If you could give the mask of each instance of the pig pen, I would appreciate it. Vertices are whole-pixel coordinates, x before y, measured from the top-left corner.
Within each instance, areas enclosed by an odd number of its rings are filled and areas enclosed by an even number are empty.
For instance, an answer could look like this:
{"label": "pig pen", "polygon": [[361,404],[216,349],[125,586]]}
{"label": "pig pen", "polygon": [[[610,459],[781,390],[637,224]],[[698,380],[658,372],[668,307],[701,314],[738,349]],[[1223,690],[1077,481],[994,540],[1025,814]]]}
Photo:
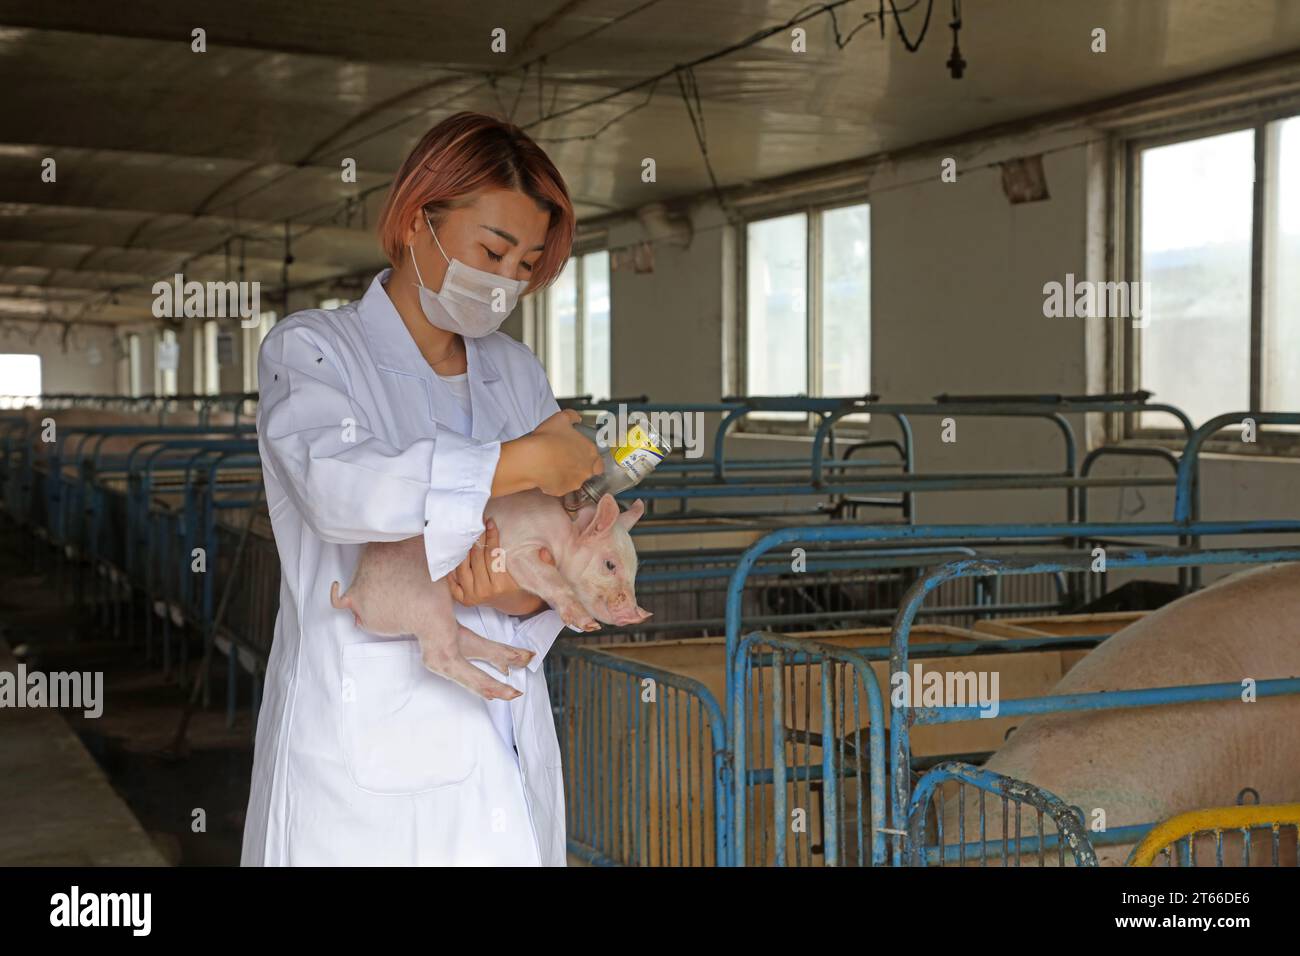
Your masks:
{"label": "pig pen", "polygon": [[[1240,803],[1256,784],[1270,802],[1300,796],[1300,762],[1287,734],[1267,731],[1293,727],[1300,702],[1300,659],[1287,622],[1295,620],[1300,547],[1125,553],[1110,558],[1114,567],[1238,565],[1247,569],[1133,622],[1116,633],[1044,697],[1008,700],[1002,709],[1027,724],[977,770],[964,764],[947,765],[914,783],[906,761],[922,728],[975,720],[968,706],[930,707],[894,702],[891,725],[892,823],[895,863],[985,865],[989,857],[1060,866],[1067,858],[1061,838],[1087,840],[1101,865],[1123,864],[1133,846],[1173,813],[1209,814],[1210,826],[1184,832],[1183,865],[1195,865],[1196,850],[1222,864],[1225,854],[1243,864],[1294,865],[1299,834],[1286,806],[1236,809],[1254,816],[1202,810],[1236,794]],[[1081,559],[1011,561],[986,559],[940,567],[912,590],[894,629],[894,673],[907,669],[911,615],[926,586],[942,575],[1038,573],[1047,568],[1068,570]],[[986,797],[1023,796],[1037,794],[1038,826],[1022,849],[1020,811],[987,814]],[[983,623],[983,630],[1005,634],[1052,627],[1051,621]],[[1071,818],[1043,831],[1043,811],[1064,798]],[[1248,858],[1252,830],[1271,835],[1272,853]],[[1076,621],[1062,626],[1084,631],[1088,622]],[[1227,824],[1213,825],[1214,813],[1229,817]]]}
{"label": "pig pen", "polygon": [[[150,424],[143,415],[84,408],[65,410],[25,409],[21,419],[5,422],[4,471],[7,510],[49,546],[54,578],[79,607],[87,606],[115,636],[120,636],[122,617],[132,621],[135,602],[144,601],[144,641],[146,656],[183,680],[193,631],[208,643],[218,601],[217,568],[226,569],[217,517],[243,515],[261,481],[251,423],[238,424],[238,413],[179,408],[167,401],[158,413],[169,424]],[[53,419],[55,442],[43,441],[43,419]]]}
{"label": "pig pen", "polygon": [[[1020,559],[980,557],[933,569],[917,582],[893,629],[746,635],[732,657],[717,637],[576,649],[567,639],[558,643],[548,664],[566,767],[571,847],[595,862],[648,865],[847,865],[885,862],[888,836],[894,863],[942,861],[962,847],[927,847],[915,858],[906,839],[918,813],[943,835],[944,805],[911,808],[912,783],[935,758],[984,759],[1025,716],[1077,705],[1051,696],[1052,688],[1105,637],[1145,618],[1145,612],[1005,618],[976,622],[969,631],[915,622],[916,609],[954,565],[964,574],[1079,574],[1088,557],[1046,555]],[[916,648],[910,659],[942,678],[997,672],[1006,713],[981,718],[972,708],[885,703],[891,675],[906,671],[909,646]],[[1063,853],[1060,834],[1074,826],[1080,811],[1044,818],[1055,797],[1032,781],[1003,776],[1001,813],[1015,817],[991,835],[1011,832],[1018,848],[1023,811],[1040,829],[1028,852]],[[1300,549],[1117,552],[1112,567],[1214,565],[1300,558]],[[1154,706],[1223,689],[1163,688],[1154,684],[1097,706]],[[1082,836],[1118,846],[1129,846],[1154,821]],[[1296,693],[1295,680],[1262,680],[1265,694]],[[884,788],[884,734],[891,734],[892,781]],[[1077,854],[1071,845],[1070,860],[1095,861],[1090,848]]]}
{"label": "pig pen", "polygon": [[[974,552],[965,547],[892,547],[873,544],[867,546],[811,545],[804,549],[803,565],[788,553],[761,555],[744,580],[740,611],[746,625],[779,631],[819,629],[838,630],[884,625],[891,621],[908,586],[923,569],[942,557]],[[771,521],[747,528],[742,522],[681,522],[673,535],[657,530],[654,519],[643,518],[632,531],[639,558],[637,593],[641,605],[655,612],[649,622],[624,628],[607,627],[576,639],[590,645],[621,644],[645,640],[704,637],[719,634],[726,624],[729,580],[746,551],[772,530],[807,526]],[[958,580],[939,588],[923,611],[928,622],[966,627],[989,615],[1037,615],[1060,611],[1093,595],[1069,595],[1065,581],[1049,576],[1002,581]]]}
{"label": "pig pen", "polygon": [[[741,677],[727,680],[725,638],[713,637],[590,647],[561,638],[545,663],[563,757],[570,851],[592,862],[625,865],[864,865],[882,861],[882,834],[873,832],[870,785],[875,782],[878,803],[885,797],[884,735],[889,720],[880,689],[888,687],[890,628],[749,635],[738,665]],[[1029,697],[1046,691],[1088,651],[1076,648],[1022,648],[996,635],[927,623],[913,633],[928,668],[946,676],[997,666],[1002,692]],[[931,727],[918,733],[914,753],[924,761],[952,754],[984,754],[997,748],[1013,722],[995,717],[975,724]],[[739,703],[737,730],[742,744],[735,752],[725,736],[726,714]],[[739,798],[731,807],[724,778],[734,774]]]}

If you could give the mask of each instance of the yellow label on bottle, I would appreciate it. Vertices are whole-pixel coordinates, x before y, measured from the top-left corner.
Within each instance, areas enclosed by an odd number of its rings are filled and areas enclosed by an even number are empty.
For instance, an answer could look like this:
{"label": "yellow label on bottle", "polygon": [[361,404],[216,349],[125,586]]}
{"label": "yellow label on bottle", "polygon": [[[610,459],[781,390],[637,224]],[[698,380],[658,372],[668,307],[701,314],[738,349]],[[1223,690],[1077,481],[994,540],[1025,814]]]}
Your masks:
{"label": "yellow label on bottle", "polygon": [[613,451],[613,457],[617,463],[622,464],[624,460],[635,451],[640,450],[648,451],[661,459],[665,456],[662,450],[640,426],[635,425],[629,428],[624,443]]}
{"label": "yellow label on bottle", "polygon": [[631,477],[637,483],[641,480],[666,456],[666,452],[642,427],[634,425],[630,427],[623,443],[612,451],[612,457]]}

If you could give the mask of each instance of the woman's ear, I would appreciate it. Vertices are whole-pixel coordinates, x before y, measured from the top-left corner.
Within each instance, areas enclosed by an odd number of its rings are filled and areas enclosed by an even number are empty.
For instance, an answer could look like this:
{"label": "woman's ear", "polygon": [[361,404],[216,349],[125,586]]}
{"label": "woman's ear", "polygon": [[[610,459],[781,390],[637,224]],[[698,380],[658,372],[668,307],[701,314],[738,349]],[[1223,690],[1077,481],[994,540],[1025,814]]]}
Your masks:
{"label": "woman's ear", "polygon": [[405,235],[404,242],[405,245],[410,245],[414,243],[420,232],[427,229],[424,220],[423,209],[418,209],[412,218]]}

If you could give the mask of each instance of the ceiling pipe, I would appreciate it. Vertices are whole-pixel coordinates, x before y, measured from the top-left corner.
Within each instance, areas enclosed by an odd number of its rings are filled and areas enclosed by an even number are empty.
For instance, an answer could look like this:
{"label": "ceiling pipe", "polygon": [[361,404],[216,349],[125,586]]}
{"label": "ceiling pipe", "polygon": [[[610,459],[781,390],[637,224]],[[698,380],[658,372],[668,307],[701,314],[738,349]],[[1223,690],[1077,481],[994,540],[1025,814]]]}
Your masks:
{"label": "ceiling pipe", "polygon": [[647,239],[654,243],[665,242],[684,248],[689,247],[693,236],[693,227],[688,216],[673,212],[664,202],[654,202],[637,208],[636,215],[646,235]]}

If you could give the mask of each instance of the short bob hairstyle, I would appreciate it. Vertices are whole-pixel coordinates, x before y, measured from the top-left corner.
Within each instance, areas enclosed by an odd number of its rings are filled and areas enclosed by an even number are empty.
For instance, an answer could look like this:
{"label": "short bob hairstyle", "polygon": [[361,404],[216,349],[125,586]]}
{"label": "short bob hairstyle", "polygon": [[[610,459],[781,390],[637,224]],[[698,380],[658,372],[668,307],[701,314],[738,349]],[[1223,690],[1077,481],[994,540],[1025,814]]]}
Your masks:
{"label": "short bob hairstyle", "polygon": [[405,236],[422,208],[436,227],[447,211],[467,203],[470,196],[482,189],[500,188],[522,192],[550,212],[550,221],[542,253],[533,269],[526,291],[531,292],[550,284],[559,275],[571,253],[575,230],[575,216],[565,183],[546,153],[523,131],[511,123],[481,113],[461,111],[439,122],[420,139],[397,173],[378,220],[378,236],[390,264],[396,265],[405,254]]}

